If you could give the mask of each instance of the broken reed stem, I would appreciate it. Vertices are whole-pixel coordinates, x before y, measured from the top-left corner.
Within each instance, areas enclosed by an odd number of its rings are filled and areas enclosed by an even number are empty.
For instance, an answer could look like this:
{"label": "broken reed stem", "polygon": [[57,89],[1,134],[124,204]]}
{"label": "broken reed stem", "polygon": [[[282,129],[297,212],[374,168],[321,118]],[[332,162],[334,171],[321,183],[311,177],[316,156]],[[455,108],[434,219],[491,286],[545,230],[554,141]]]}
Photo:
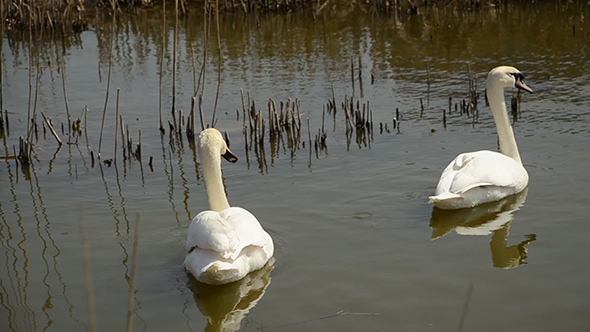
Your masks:
{"label": "broken reed stem", "polygon": [[116,125],[115,131],[114,148],[114,161],[116,165],[117,157],[117,144],[119,119],[119,102],[120,92],[120,88],[117,88],[116,103],[116,115],[115,119]]}
{"label": "broken reed stem", "polygon": [[203,96],[201,93],[199,96],[199,105],[200,121],[202,129],[203,130],[205,130],[204,119],[203,109],[202,104],[203,100]]}
{"label": "broken reed stem", "polygon": [[[71,119],[69,109],[69,105],[67,96],[66,81],[66,74],[65,67],[62,62],[61,68],[61,72],[62,82],[64,97],[66,112],[68,120],[68,142],[71,136]],[[37,75],[39,75],[38,72],[39,72],[37,69]]]}
{"label": "broken reed stem", "polygon": [[[28,104],[27,127],[26,125],[27,131],[26,136],[29,137],[30,129],[31,118],[32,90],[32,77],[33,59],[32,26],[32,11],[29,7],[29,68],[28,72],[29,76],[29,85]],[[1,40],[2,44],[5,41]]]}
{"label": "broken reed stem", "polygon": [[[27,125],[31,127],[29,131],[29,128],[28,131],[27,140],[31,141],[32,139],[33,129],[36,125],[36,113],[38,97],[39,86],[40,80],[40,75],[41,77],[39,70],[37,69],[36,81],[35,88],[35,94],[34,101],[32,118],[31,121],[33,121]],[[37,54],[37,68],[40,68],[39,54]]]}
{"label": "broken reed stem", "polygon": [[93,287],[92,275],[90,263],[90,258],[88,240],[84,222],[83,217],[83,213],[82,208],[78,205],[78,219],[83,253],[84,267],[84,272],[88,306],[89,317],[90,331],[95,332],[97,329],[96,322],[95,309],[95,305]]}
{"label": "broken reed stem", "polygon": [[196,105],[196,97],[192,96],[194,97],[191,97],[191,107],[190,122],[191,134],[193,137],[194,139],[195,135],[195,131],[196,125],[195,127],[196,119],[196,113],[195,109]]}
{"label": "broken reed stem", "polygon": [[352,96],[354,96],[355,91],[354,80],[355,82],[354,75],[354,63],[353,56],[351,56],[351,74],[352,92]]}
{"label": "broken reed stem", "polygon": [[311,141],[311,137],[310,124],[309,118],[308,117],[307,122],[308,136],[310,152],[311,152],[312,145]]}
{"label": "broken reed stem", "polygon": [[201,94],[205,93],[204,92],[205,86],[204,80],[205,82],[205,70],[207,55],[208,36],[207,31],[207,3],[206,2],[203,6],[204,10],[204,42],[203,50],[204,48],[203,59],[203,63],[202,63],[198,81],[196,90],[195,91],[193,95],[195,97],[197,96],[200,89],[201,81],[202,79],[203,85],[203,91]]}
{"label": "broken reed stem", "polygon": [[87,145],[88,144],[87,127],[87,117],[88,109],[87,105],[85,105],[84,112],[84,129],[86,141]]}
{"label": "broken reed stem", "polygon": [[219,0],[216,0],[216,27],[217,31],[218,51],[218,81],[215,101],[214,106],[213,114],[212,118],[211,127],[215,127],[215,119],[216,111],[218,103],[219,94],[221,82],[221,47],[220,36],[219,13]]}
{"label": "broken reed stem", "polygon": [[133,329],[133,318],[134,298],[135,286],[137,267],[137,261],[139,241],[140,216],[137,212],[136,217],[133,248],[132,259],[132,268],[129,289],[128,309],[127,318],[127,332],[131,332]]}
{"label": "broken reed stem", "polygon": [[45,123],[56,140],[58,142],[59,146],[63,145],[62,141],[61,140],[50,122],[49,121],[43,112],[41,112],[41,114],[45,122]]}
{"label": "broken reed stem", "polygon": [[167,31],[166,30],[166,16],[165,7],[166,1],[162,1],[163,7],[163,17],[162,40],[162,50],[160,62],[159,85],[159,119],[160,125],[159,129],[162,135],[166,132],[163,126],[162,113],[162,88],[163,70],[163,66],[165,56],[166,42]]}
{"label": "broken reed stem", "polygon": [[173,68],[172,75],[173,73],[172,92],[172,114],[174,119],[174,123],[176,123],[175,118],[175,112],[176,78],[176,73],[177,51],[177,46],[178,24],[178,0],[175,0],[175,25],[174,29],[173,58]]}
{"label": "broken reed stem", "polygon": [[[3,83],[4,70],[3,63],[3,47],[4,43],[2,42],[0,48],[0,131],[3,135],[4,125],[4,104]],[[5,41],[4,40],[4,0],[0,0],[0,41]]]}
{"label": "broken reed stem", "polygon": [[120,113],[119,115],[120,127],[121,134],[122,148],[124,161],[128,158],[125,156],[127,156],[125,148],[126,144],[125,137],[125,129],[123,117]]}
{"label": "broken reed stem", "polygon": [[109,69],[107,81],[107,86],[104,106],[100,132],[98,152],[98,158],[100,159],[101,146],[102,142],[102,138],[106,114],[108,103],[110,87],[111,76],[112,72],[112,63],[113,43],[114,35],[115,21],[116,15],[114,2],[113,4],[111,28],[111,32],[109,52]]}

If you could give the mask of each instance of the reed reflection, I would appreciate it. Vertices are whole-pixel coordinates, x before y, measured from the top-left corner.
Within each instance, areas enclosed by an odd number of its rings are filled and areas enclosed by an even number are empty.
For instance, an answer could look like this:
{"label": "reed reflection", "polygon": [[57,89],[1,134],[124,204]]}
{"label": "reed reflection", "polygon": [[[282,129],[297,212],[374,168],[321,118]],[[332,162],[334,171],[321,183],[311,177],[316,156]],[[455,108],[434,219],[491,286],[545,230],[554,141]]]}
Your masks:
{"label": "reed reflection", "polygon": [[525,203],[528,192],[528,188],[520,193],[506,198],[500,201],[484,204],[473,208],[456,210],[445,210],[434,208],[432,214],[430,225],[432,232],[431,240],[435,240],[444,236],[454,230],[459,235],[485,236],[492,234],[490,245],[492,256],[493,266],[505,269],[511,269],[527,263],[527,245],[537,239],[535,234],[526,235],[525,239],[516,245],[508,246],[508,239],[514,218],[513,214]]}
{"label": "reed reflection", "polygon": [[247,315],[251,309],[255,307],[260,299],[264,296],[265,292],[271,281],[271,272],[274,268],[274,259],[271,259],[262,269],[252,272],[242,279],[233,283],[217,286],[208,285],[198,282],[194,277],[190,276],[188,281],[187,286],[193,293],[197,306],[208,322],[205,331],[238,331],[241,326],[241,322]]}

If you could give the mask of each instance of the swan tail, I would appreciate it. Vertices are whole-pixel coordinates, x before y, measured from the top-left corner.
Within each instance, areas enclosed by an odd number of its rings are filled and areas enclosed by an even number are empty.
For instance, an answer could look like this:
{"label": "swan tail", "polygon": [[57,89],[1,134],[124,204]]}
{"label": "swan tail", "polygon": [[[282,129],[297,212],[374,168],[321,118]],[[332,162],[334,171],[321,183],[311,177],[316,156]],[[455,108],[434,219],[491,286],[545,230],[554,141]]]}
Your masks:
{"label": "swan tail", "polygon": [[215,262],[210,265],[204,269],[197,279],[200,281],[212,285],[217,285],[229,283],[240,279],[244,276],[242,276],[239,269],[226,262]]}
{"label": "swan tail", "polygon": [[448,192],[443,192],[438,195],[429,197],[429,203],[443,209],[448,209],[455,205],[458,201],[462,199],[461,195],[456,194]]}

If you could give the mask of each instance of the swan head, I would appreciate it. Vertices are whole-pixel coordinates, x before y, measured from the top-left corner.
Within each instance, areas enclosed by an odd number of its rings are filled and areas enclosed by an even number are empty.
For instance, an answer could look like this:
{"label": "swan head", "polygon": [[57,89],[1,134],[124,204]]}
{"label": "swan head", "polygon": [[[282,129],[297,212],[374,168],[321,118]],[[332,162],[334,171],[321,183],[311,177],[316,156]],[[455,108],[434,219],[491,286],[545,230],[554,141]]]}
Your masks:
{"label": "swan head", "polygon": [[221,133],[217,129],[213,128],[208,128],[200,133],[199,140],[199,147],[200,151],[207,151],[214,154],[218,153],[228,161],[233,163],[237,162],[238,158],[234,155],[227,145],[227,144]]}
{"label": "swan head", "polygon": [[486,85],[487,89],[493,86],[498,85],[502,88],[511,88],[515,87],[518,89],[531,93],[534,91],[524,83],[524,75],[517,69],[513,67],[509,66],[500,66],[495,68],[490,71],[487,78]]}

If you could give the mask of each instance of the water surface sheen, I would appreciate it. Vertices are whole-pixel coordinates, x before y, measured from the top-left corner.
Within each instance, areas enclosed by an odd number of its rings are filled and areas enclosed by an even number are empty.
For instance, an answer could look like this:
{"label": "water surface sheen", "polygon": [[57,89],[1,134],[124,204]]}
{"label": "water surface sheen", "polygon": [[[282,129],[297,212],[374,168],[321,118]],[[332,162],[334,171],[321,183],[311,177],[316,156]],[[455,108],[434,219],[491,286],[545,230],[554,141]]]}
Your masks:
{"label": "water surface sheen", "polygon": [[[116,88],[120,88],[119,108],[135,144],[141,138],[143,163],[123,161],[119,145],[117,167],[92,165],[89,151],[97,152],[109,63],[110,18],[98,16],[88,32],[62,37],[44,37],[33,44],[43,66],[36,108],[52,119],[63,141],[68,139],[59,126],[67,121],[60,64],[64,63],[69,107],[74,120],[88,104],[88,144],[83,136],[56,151],[56,143],[49,134],[35,143],[35,157],[27,175],[11,160],[0,159],[0,331],[85,331],[88,318],[77,207],[81,206],[89,239],[98,325],[101,330],[122,330],[125,324],[135,217],[139,212],[141,228],[134,317],[135,331],[263,330],[268,331],[446,331],[458,328],[470,282],[474,286],[465,323],[465,331],[586,331],[590,323],[587,196],[590,134],[590,30],[588,5],[559,6],[543,2],[533,5],[511,5],[501,10],[486,6],[480,13],[466,13],[451,6],[398,20],[354,7],[326,8],[316,19],[305,13],[242,17],[239,13],[222,15],[220,25],[222,52],[217,128],[228,132],[239,163],[222,165],[230,203],[250,210],[275,239],[275,263],[238,283],[218,288],[197,284],[182,270],[188,221],[208,206],[194,151],[186,140],[169,142],[173,55],[173,15],[168,12],[165,33],[159,7],[116,20],[111,85],[101,154],[103,159],[114,157]],[[460,152],[497,148],[494,122],[483,98],[486,72],[500,63],[518,67],[535,93],[523,96],[514,130],[530,181],[528,191],[505,201],[455,213],[434,210],[427,202],[445,165]],[[300,99],[305,146],[292,153],[287,146],[273,156],[266,135],[263,154],[245,150],[240,89],[246,90],[266,118],[268,100]],[[10,133],[0,155],[12,155],[27,122],[29,49],[26,35],[3,41],[5,107],[9,110]],[[203,14],[198,6],[179,21],[176,106],[186,115],[203,60]],[[355,98],[359,98],[358,57],[363,62],[361,103],[370,102],[374,124],[373,141],[347,142],[341,101],[352,94],[350,59],[354,57]],[[207,60],[203,108],[208,123],[212,115],[217,79],[216,28],[212,28]],[[322,108],[331,97],[333,84],[338,111],[334,119],[326,114],[327,152],[310,153],[306,119],[314,136],[322,125]],[[477,78],[479,120],[455,112],[454,104],[469,97],[469,69]],[[166,135],[161,140],[158,129],[159,73],[164,34],[166,38],[162,103]],[[451,96],[453,107],[443,126],[442,114]],[[402,115],[400,128],[392,129],[396,107]],[[378,123],[387,123],[389,132],[380,133]],[[36,85],[37,72],[33,70],[32,85]],[[153,172],[147,164],[153,156]],[[425,108],[420,117],[420,98]]]}

